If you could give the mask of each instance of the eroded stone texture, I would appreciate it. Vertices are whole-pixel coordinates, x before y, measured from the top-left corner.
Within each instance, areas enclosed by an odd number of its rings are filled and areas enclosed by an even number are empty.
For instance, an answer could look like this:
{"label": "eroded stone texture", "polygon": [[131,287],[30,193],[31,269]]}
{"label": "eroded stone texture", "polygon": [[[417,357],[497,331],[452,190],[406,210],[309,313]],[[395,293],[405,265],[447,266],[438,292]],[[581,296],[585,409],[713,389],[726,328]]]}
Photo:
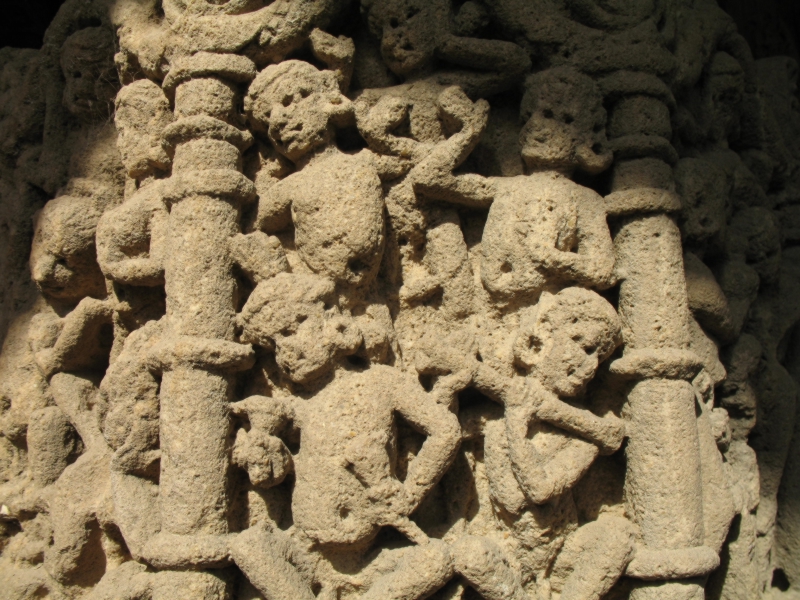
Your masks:
{"label": "eroded stone texture", "polygon": [[794,598],[800,591],[800,421],[797,410],[800,304],[800,112],[797,101],[798,64],[786,56],[757,60],[716,1],[486,0],[67,0],[38,51],[0,50],[0,267],[4,279],[0,299],[0,596],[11,599],[471,600],[714,599]]}

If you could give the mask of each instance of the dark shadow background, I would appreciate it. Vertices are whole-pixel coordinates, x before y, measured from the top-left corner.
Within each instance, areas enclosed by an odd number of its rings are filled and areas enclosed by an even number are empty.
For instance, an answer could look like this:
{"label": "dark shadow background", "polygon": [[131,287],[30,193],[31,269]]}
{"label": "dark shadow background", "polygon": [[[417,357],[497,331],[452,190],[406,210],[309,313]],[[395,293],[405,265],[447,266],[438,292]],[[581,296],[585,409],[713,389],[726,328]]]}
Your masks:
{"label": "dark shadow background", "polygon": [[38,48],[42,46],[44,33],[50,23],[65,0],[2,0],[0,7],[0,47],[9,46],[24,48]]}
{"label": "dark shadow background", "polygon": [[800,61],[800,0],[718,0],[720,6],[733,17],[737,24],[739,31],[748,41],[756,59],[777,55],[788,55]]}
{"label": "dark shadow background", "polygon": [[[720,6],[734,18],[742,35],[747,39],[756,59],[777,55],[788,55],[800,61],[800,0],[718,0]],[[44,32],[64,0],[3,0],[0,9],[0,47],[7,46],[34,48],[41,48]]]}

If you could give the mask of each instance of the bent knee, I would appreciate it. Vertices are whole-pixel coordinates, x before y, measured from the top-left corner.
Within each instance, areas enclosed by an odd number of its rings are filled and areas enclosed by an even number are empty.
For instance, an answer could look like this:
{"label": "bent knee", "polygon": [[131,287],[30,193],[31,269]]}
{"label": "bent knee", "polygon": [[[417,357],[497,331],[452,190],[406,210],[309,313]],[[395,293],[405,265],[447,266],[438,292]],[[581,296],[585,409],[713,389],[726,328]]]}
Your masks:
{"label": "bent knee", "polygon": [[467,577],[486,574],[494,570],[502,559],[500,550],[494,543],[486,538],[477,536],[466,536],[457,540],[452,546],[453,561],[455,571]]}

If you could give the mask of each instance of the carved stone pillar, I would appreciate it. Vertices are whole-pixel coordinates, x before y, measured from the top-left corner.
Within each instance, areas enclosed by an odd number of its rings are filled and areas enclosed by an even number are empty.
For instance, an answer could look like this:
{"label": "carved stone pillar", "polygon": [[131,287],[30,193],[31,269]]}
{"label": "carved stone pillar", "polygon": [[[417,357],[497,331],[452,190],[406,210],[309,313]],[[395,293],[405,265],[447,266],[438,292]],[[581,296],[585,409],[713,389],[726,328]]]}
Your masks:
{"label": "carved stone pillar", "polygon": [[674,101],[665,85],[651,75],[621,72],[604,81],[606,95],[616,101],[610,113],[609,133],[617,156],[611,193],[607,198],[609,215],[621,217],[615,240],[618,273],[621,278],[619,312],[623,320],[624,356],[611,365],[612,372],[631,380],[625,411],[627,440],[626,507],[640,529],[641,538],[627,575],[648,582],[637,586],[631,597],[637,600],[698,600],[704,597],[703,584],[695,578],[706,575],[720,563],[715,551],[703,546],[703,496],[694,391],[691,382],[701,367],[699,358],[690,352],[689,309],[686,291],[680,232],[671,214],[680,208],[680,198],[675,194],[671,166],[678,158],[669,141],[671,133],[669,118]]}
{"label": "carved stone pillar", "polygon": [[[228,249],[230,239],[239,232],[240,204],[255,197],[254,186],[241,172],[241,152],[252,143],[252,135],[235,127],[236,83],[250,81],[255,75],[255,66],[248,58],[202,52],[175,62],[163,85],[168,95],[174,95],[176,120],[164,133],[165,141],[174,152],[173,173],[163,189],[170,209],[165,269],[167,301],[167,333],[154,358],[163,373],[161,388],[160,438],[161,448],[160,501],[162,532],[151,545],[151,560],[165,566],[180,566],[183,552],[165,548],[173,536],[220,536],[228,533],[230,428],[228,403],[231,399],[231,371],[252,366],[252,347],[234,342],[234,320],[237,289],[232,270],[233,260]],[[224,542],[203,538],[208,545],[202,561],[212,565],[225,562]],[[190,540],[176,541],[191,553]]]}

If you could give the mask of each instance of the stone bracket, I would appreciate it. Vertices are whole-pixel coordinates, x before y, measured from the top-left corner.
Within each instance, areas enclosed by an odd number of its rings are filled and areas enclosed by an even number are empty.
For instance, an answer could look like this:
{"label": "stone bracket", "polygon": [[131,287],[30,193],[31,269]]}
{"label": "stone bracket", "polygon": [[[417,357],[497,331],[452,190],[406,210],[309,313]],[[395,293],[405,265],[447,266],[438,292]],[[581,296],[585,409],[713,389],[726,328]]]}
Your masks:
{"label": "stone bracket", "polygon": [[609,368],[610,373],[625,379],[681,379],[691,381],[703,367],[702,359],[691,351],[666,348],[664,349],[645,349],[629,351],[623,357],[612,362]]}
{"label": "stone bracket", "polygon": [[148,358],[150,368],[155,371],[161,371],[170,370],[176,367],[185,366],[217,371],[230,372],[244,371],[252,367],[255,362],[255,354],[251,345],[228,341],[190,336],[176,336],[167,340],[161,341],[151,352]]}

